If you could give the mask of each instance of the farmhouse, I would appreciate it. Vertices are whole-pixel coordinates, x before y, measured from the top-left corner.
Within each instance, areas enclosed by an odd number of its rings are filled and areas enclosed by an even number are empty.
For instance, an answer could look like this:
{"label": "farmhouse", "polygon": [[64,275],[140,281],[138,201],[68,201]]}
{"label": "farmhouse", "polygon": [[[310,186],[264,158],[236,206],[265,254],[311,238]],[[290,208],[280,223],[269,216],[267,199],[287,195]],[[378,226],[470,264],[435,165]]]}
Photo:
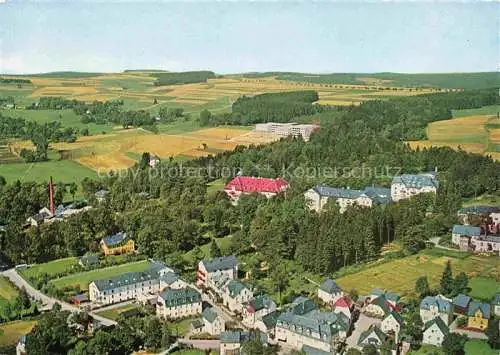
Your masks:
{"label": "farmhouse", "polygon": [[237,261],[235,256],[228,256],[226,257],[220,257],[209,260],[203,260],[199,262],[197,272],[197,284],[207,286],[212,278],[217,275],[225,274],[229,279],[236,280],[238,277],[238,266]]}
{"label": "farmhouse", "polygon": [[256,124],[255,130],[258,132],[267,132],[279,137],[283,137],[292,136],[296,137],[301,136],[306,142],[309,141],[311,134],[316,131],[321,127],[319,125],[311,124],[284,123],[279,123],[269,122],[265,123]]}
{"label": "farmhouse", "polygon": [[200,293],[189,287],[179,289],[168,289],[162,292],[158,297],[156,308],[156,312],[158,316],[169,319],[175,319],[187,317],[202,313],[202,302]]}
{"label": "farmhouse", "polygon": [[350,320],[342,313],[337,314],[332,312],[320,312],[317,309],[303,315],[296,314],[292,311],[282,313],[278,318],[276,326],[276,339],[298,350],[302,348],[304,344],[324,351],[331,352],[334,348],[336,342],[345,339],[350,325]]}
{"label": "farmhouse", "polygon": [[[452,243],[456,245],[459,245],[461,250],[468,250],[468,242],[470,238],[471,237],[476,236],[480,236],[481,234],[481,228],[467,225],[454,225],[452,229]],[[461,243],[461,237],[466,237],[465,239],[467,240],[467,244],[463,247]]]}
{"label": "farmhouse", "polygon": [[445,325],[449,326],[453,319],[453,307],[450,299],[448,299],[441,295],[436,296],[427,296],[421,301],[420,306],[420,314],[422,321],[424,324],[436,318],[440,318]]}
{"label": "farmhouse", "polygon": [[213,308],[209,307],[202,311],[203,319],[203,332],[213,335],[218,335],[222,333],[225,329],[225,322],[222,316],[217,313]]}
{"label": "farmhouse", "polygon": [[328,304],[332,304],[334,302],[339,298],[343,296],[343,291],[334,280],[328,279],[322,283],[318,289],[318,298],[324,302]]}
{"label": "farmhouse", "polygon": [[441,347],[443,341],[445,336],[449,334],[449,329],[447,325],[438,317],[426,323],[424,329],[422,343],[436,346]]}
{"label": "farmhouse", "polygon": [[101,248],[106,256],[109,255],[116,255],[134,252],[135,250],[135,245],[133,240],[126,235],[128,234],[121,232],[114,235],[103,238],[100,243]]}
{"label": "farmhouse", "polygon": [[428,172],[430,173],[412,174],[406,174],[395,176],[392,181],[391,188],[391,196],[393,201],[398,201],[402,199],[406,199],[422,193],[436,193],[437,189],[439,185],[436,172]]}
{"label": "farmhouse", "polygon": [[358,340],[358,346],[362,347],[370,345],[374,345],[378,349],[387,338],[387,335],[376,325],[371,325],[366,331],[362,332]]}
{"label": "farmhouse", "polygon": [[490,305],[486,303],[477,302],[472,300],[469,305],[468,312],[468,320],[467,325],[469,328],[473,328],[477,329],[484,330],[488,327],[488,323],[490,316]]}
{"label": "farmhouse", "polygon": [[276,306],[275,302],[266,295],[262,294],[256,296],[246,303],[243,304],[243,310],[242,314],[243,318],[242,322],[249,327],[253,327],[257,321],[262,319],[266,315],[275,311],[276,310]]}
{"label": "farmhouse", "polygon": [[240,195],[256,193],[263,195],[269,198],[285,191],[290,186],[286,180],[279,178],[275,179],[267,178],[243,176],[237,176],[224,187],[224,191],[233,202],[233,203],[237,203]]}
{"label": "farmhouse", "polygon": [[356,205],[367,207],[371,207],[377,204],[384,204],[391,201],[391,193],[390,189],[375,187],[367,187],[363,190],[356,190],[340,188],[334,188],[322,185],[318,185],[306,191],[304,195],[310,209],[318,212],[323,210],[326,204],[329,200],[334,199],[340,208],[340,213],[343,213],[349,206]]}

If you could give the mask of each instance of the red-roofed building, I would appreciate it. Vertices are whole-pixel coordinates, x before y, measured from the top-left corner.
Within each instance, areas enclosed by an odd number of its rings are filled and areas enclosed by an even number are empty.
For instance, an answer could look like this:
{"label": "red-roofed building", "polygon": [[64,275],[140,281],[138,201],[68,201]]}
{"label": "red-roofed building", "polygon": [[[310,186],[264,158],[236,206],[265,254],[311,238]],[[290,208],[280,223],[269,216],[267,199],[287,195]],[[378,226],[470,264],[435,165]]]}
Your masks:
{"label": "red-roofed building", "polygon": [[333,304],[333,311],[336,313],[342,313],[348,317],[350,320],[352,317],[352,312],[354,309],[354,304],[350,298],[346,296],[343,296],[335,301]]}
{"label": "red-roofed building", "polygon": [[237,176],[225,186],[224,190],[232,201],[236,202],[241,194],[260,193],[268,198],[276,195],[284,191],[290,186],[286,180],[280,178],[274,179],[257,177]]}

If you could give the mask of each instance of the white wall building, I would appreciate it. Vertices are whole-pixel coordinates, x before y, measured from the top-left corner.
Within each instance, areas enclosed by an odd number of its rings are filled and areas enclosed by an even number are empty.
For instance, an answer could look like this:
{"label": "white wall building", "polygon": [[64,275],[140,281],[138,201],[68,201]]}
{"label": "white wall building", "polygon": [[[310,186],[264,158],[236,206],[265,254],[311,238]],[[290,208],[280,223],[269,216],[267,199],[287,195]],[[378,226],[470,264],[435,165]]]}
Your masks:
{"label": "white wall building", "polygon": [[222,316],[217,313],[214,308],[206,308],[203,312],[203,321],[204,325],[203,328],[203,332],[213,335],[220,335],[225,329],[225,322]]}
{"label": "white wall building", "polygon": [[234,280],[230,280],[225,286],[222,294],[223,304],[232,312],[241,313],[243,308],[243,304],[249,301],[253,298],[253,292],[240,282]]}
{"label": "white wall building", "polygon": [[453,309],[452,300],[440,295],[436,296],[427,296],[421,301],[420,306],[420,314],[422,321],[424,324],[436,318],[440,318],[445,325],[449,326],[453,319]]}
{"label": "white wall building", "polygon": [[389,312],[384,318],[381,323],[381,329],[384,333],[388,334],[390,331],[394,332],[396,339],[399,340],[400,338],[401,331],[403,327],[404,323],[402,318],[400,314],[394,311]]}
{"label": "white wall building", "polygon": [[276,311],[276,306],[275,302],[265,295],[260,295],[253,297],[247,304],[243,304],[242,311],[243,320],[241,321],[248,327],[253,328],[258,320],[260,320],[266,315],[275,311]]}
{"label": "white wall building", "polygon": [[449,334],[449,330],[447,326],[442,322],[441,318],[436,318],[425,324],[422,343],[436,346],[441,347],[443,341],[446,335]]}
{"label": "white wall building", "polygon": [[284,123],[278,123],[270,122],[268,123],[262,123],[256,124],[255,130],[259,132],[265,132],[270,133],[278,137],[283,137],[292,136],[296,137],[301,136],[306,142],[309,141],[311,134],[316,131],[320,129],[320,125],[310,124]]}
{"label": "white wall building", "polygon": [[218,276],[222,274],[226,275],[229,279],[236,280],[238,277],[238,266],[237,261],[235,256],[229,256],[223,257],[215,258],[211,260],[203,260],[199,262],[197,272],[197,284],[201,286],[201,285],[206,286],[210,283],[211,278]]}
{"label": "white wall building", "polygon": [[188,317],[202,313],[202,302],[200,293],[189,287],[178,289],[168,289],[162,292],[158,297],[156,307],[157,315],[167,319],[175,319]]}
{"label": "white wall building", "polygon": [[437,173],[433,172],[428,173],[414,174],[405,174],[394,177],[391,186],[391,196],[393,201],[397,201],[408,198],[423,193],[436,193],[439,184],[437,178]]}
{"label": "white wall building", "polygon": [[325,304],[332,304],[344,295],[343,291],[337,283],[333,280],[327,279],[319,286],[318,291],[318,298],[322,300]]}

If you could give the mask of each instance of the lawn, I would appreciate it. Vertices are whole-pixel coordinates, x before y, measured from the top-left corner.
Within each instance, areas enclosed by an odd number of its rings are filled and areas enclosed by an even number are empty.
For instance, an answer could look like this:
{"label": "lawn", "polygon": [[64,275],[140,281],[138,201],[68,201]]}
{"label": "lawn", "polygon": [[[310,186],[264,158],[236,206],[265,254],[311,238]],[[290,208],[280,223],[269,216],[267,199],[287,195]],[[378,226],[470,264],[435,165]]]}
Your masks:
{"label": "lawn", "polygon": [[18,295],[18,289],[15,287],[13,285],[8,278],[4,277],[5,276],[0,276],[0,298],[7,299],[5,300],[10,300]]}
{"label": "lawn", "polygon": [[452,113],[453,117],[460,117],[476,115],[496,115],[500,110],[500,105],[492,105],[490,106],[484,106],[480,108],[470,109],[457,110],[453,110]]}
{"label": "lawn", "polygon": [[496,294],[500,293],[500,283],[497,279],[484,277],[479,276],[479,277],[470,278],[468,286],[472,290],[468,293],[471,297],[485,301],[490,302]]}
{"label": "lawn", "polygon": [[121,313],[134,309],[137,309],[139,305],[131,303],[133,304],[129,304],[119,307],[115,308],[101,312],[96,313],[103,317],[113,320],[117,320]]}
{"label": "lawn", "polygon": [[409,355],[444,355],[444,353],[441,348],[436,346],[424,344],[418,350],[414,350],[409,352]]}
{"label": "lawn", "polygon": [[0,165],[0,176],[3,176],[9,183],[17,180],[36,181],[47,181],[52,176],[55,181],[62,182],[81,182],[85,177],[96,178],[98,173],[74,161],[68,160],[63,160],[61,161],[53,161],[34,163],[22,163],[4,164]]}
{"label": "lawn", "polygon": [[70,257],[68,258],[60,259],[40,264],[34,264],[27,268],[19,270],[19,273],[26,279],[39,277],[43,273],[47,274],[49,277],[53,277],[58,274],[71,270],[73,266],[78,264],[78,257]]}
{"label": "lawn", "polygon": [[500,351],[491,349],[491,348],[486,341],[475,339],[466,342],[464,350],[465,350],[465,355],[498,355]]}
{"label": "lawn", "polygon": [[374,288],[380,288],[390,290],[398,293],[402,296],[409,296],[414,293],[415,281],[422,276],[427,276],[429,280],[431,287],[436,287],[442,274],[445,265],[448,259],[451,263],[454,276],[462,271],[466,273],[472,279],[478,276],[496,278],[500,278],[500,264],[497,257],[483,257],[466,253],[432,250],[430,250],[425,250],[416,255],[394,260],[369,267],[364,268],[357,272],[338,278],[337,281],[341,287],[347,290],[353,289],[357,289],[360,294],[367,294]]}
{"label": "lawn", "polygon": [[[229,247],[232,236],[230,235],[222,238],[217,238],[215,239],[217,244],[221,250],[224,255],[225,250]],[[208,242],[208,243],[201,246],[200,248],[204,254],[204,258],[210,258],[210,248],[211,242]],[[193,255],[194,249],[185,254],[184,257],[187,261],[193,261]]]}
{"label": "lawn", "polygon": [[191,322],[200,317],[188,317],[190,318],[186,318],[174,321],[169,321],[168,326],[173,335],[177,335],[182,336],[186,335],[189,331],[190,325]]}
{"label": "lawn", "polygon": [[213,194],[224,189],[225,184],[223,180],[221,179],[217,179],[207,184],[207,194]]}
{"label": "lawn", "polygon": [[36,321],[30,320],[25,321],[18,321],[2,324],[0,326],[0,347],[4,347],[8,346],[15,345],[22,336],[30,332],[36,323]]}
{"label": "lawn", "polygon": [[125,264],[94,270],[74,274],[50,281],[55,287],[60,288],[79,285],[81,290],[87,290],[89,283],[93,281],[93,280],[110,278],[129,272],[145,271],[151,266],[151,262],[144,260],[142,261]]}

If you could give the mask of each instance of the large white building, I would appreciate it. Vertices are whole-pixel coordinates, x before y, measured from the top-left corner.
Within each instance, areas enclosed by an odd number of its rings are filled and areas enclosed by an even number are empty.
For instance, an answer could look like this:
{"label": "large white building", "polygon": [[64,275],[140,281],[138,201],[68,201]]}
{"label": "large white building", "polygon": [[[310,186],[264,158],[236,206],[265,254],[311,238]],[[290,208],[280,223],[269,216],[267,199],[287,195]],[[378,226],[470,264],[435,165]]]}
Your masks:
{"label": "large white building", "polygon": [[142,272],[129,272],[112,278],[95,280],[89,284],[89,298],[94,304],[105,305],[131,300],[138,299],[145,296],[157,294],[160,290],[160,279],[168,273],[172,273],[174,271],[161,263],[153,263],[150,269]]}
{"label": "large white building", "polygon": [[211,279],[215,277],[220,277],[220,275],[226,275],[229,279],[236,280],[238,277],[238,267],[237,260],[235,256],[227,256],[223,257],[220,257],[209,260],[203,260],[199,262],[197,272],[197,284],[201,286],[201,285],[206,286],[210,283]]}
{"label": "large white building", "polygon": [[202,313],[202,302],[200,293],[189,287],[178,289],[167,289],[158,296],[156,307],[157,315],[167,319],[175,319],[188,317]]}
{"label": "large white building", "polygon": [[251,328],[254,328],[257,321],[261,320],[266,315],[276,311],[276,306],[275,302],[265,295],[257,295],[249,301],[243,305],[243,309],[242,313],[243,319],[242,323]]}
{"label": "large white building", "polygon": [[391,190],[389,189],[376,187],[367,187],[363,190],[359,190],[339,188],[334,188],[322,185],[318,185],[306,191],[304,195],[310,209],[318,212],[323,210],[327,202],[334,199],[340,208],[340,213],[343,213],[349,206],[356,205],[370,208],[374,205],[387,203],[391,201]]}
{"label": "large white building", "polygon": [[279,123],[270,122],[264,123],[256,124],[255,130],[259,132],[267,132],[279,137],[283,137],[292,136],[296,137],[301,136],[306,142],[309,141],[311,134],[316,131],[320,129],[320,125],[310,124],[284,123]]}
{"label": "large white building", "polygon": [[439,184],[436,172],[428,172],[430,173],[412,174],[406,174],[395,176],[392,181],[391,188],[391,196],[393,201],[397,201],[408,198],[423,193],[436,193]]}
{"label": "large white building", "polygon": [[319,286],[318,291],[318,298],[322,300],[323,302],[331,305],[337,300],[341,298],[344,294],[343,290],[340,287],[334,280],[327,279]]}
{"label": "large white building", "polygon": [[253,298],[253,292],[243,284],[235,280],[231,280],[224,286],[222,295],[223,303],[231,312],[241,313],[243,308],[243,304],[247,302]]}

